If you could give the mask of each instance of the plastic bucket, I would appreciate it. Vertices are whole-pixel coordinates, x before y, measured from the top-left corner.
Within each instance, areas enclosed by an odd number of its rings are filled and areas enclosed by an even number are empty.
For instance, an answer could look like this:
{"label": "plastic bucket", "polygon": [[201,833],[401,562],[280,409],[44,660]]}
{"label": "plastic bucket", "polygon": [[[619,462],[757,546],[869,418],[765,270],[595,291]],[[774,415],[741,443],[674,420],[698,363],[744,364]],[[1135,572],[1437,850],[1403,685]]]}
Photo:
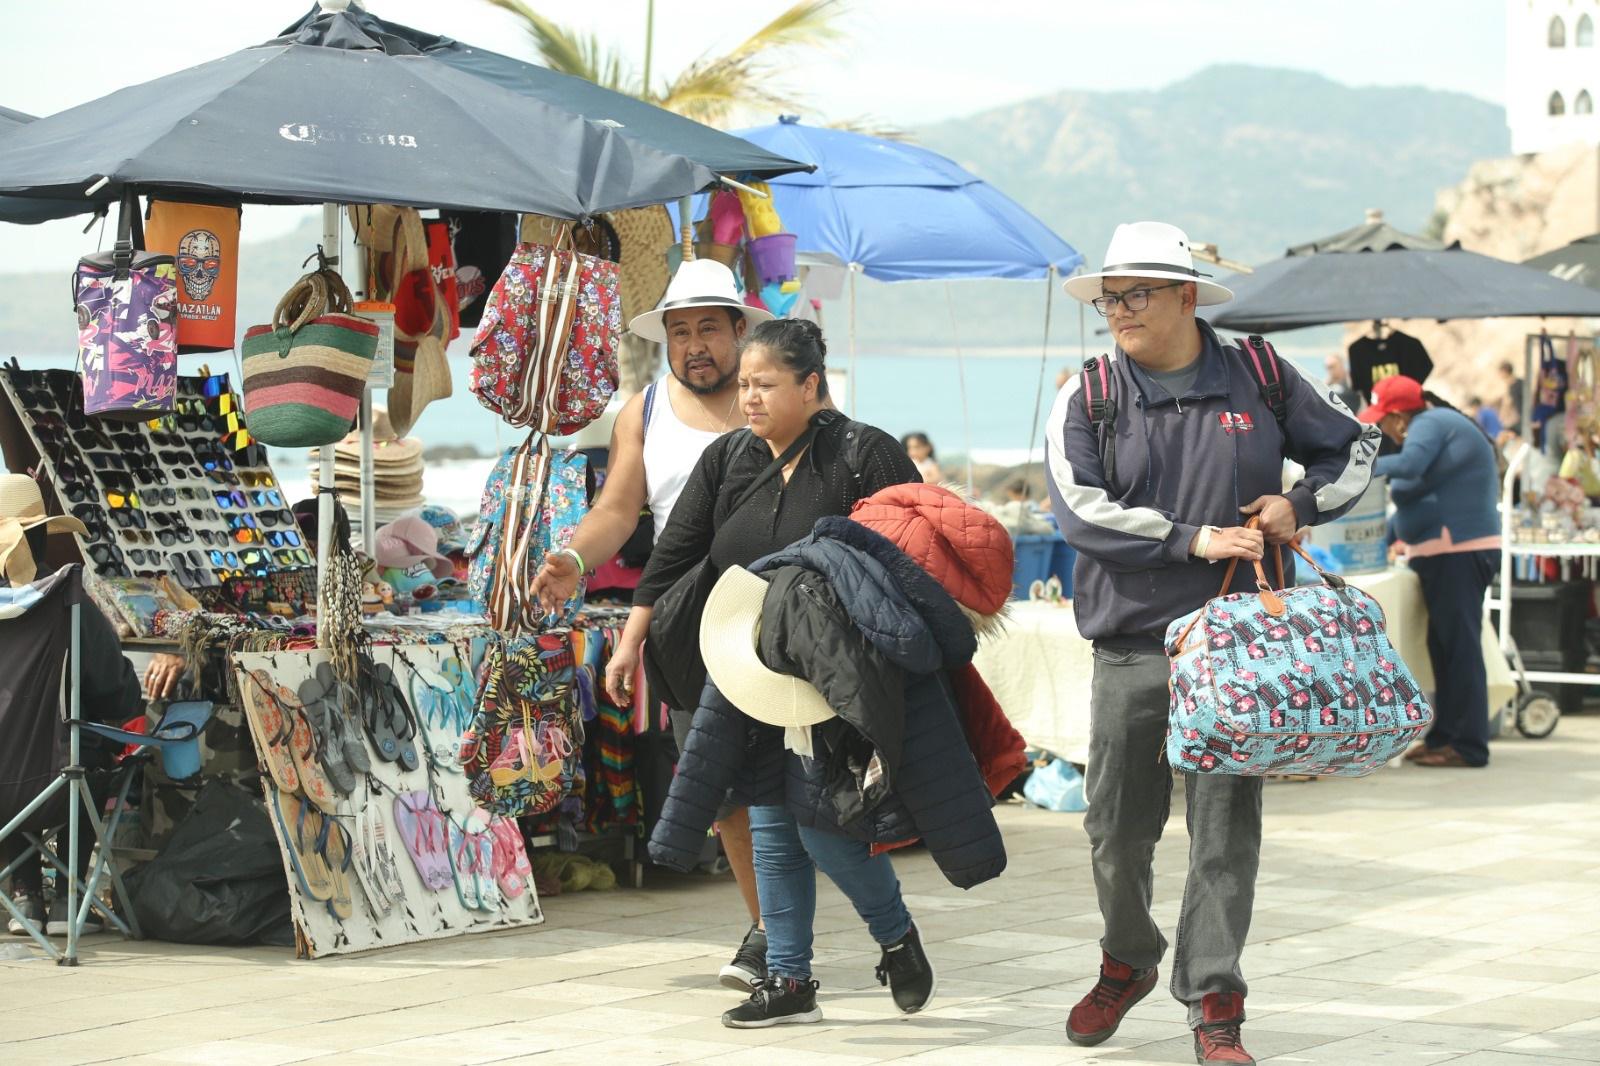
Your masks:
{"label": "plastic bucket", "polygon": [[788,233],[779,233],[750,239],[747,248],[756,273],[763,284],[784,282],[797,278],[796,259],[797,235]]}
{"label": "plastic bucket", "polygon": [[1348,513],[1339,519],[1316,526],[1312,534],[1314,541],[1328,551],[1338,563],[1343,574],[1356,574],[1380,572],[1388,568],[1386,536],[1387,512],[1387,479],[1373,476],[1367,489]]}

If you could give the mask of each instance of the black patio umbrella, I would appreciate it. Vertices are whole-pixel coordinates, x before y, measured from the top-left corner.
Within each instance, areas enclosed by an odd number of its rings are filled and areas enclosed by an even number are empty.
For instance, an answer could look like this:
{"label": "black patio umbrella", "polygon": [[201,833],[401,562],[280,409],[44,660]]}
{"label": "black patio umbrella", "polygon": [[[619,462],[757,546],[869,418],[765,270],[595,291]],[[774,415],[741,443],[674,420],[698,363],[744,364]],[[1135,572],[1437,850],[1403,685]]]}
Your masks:
{"label": "black patio umbrella", "polygon": [[1600,290],[1600,234],[1594,234],[1574,241],[1563,247],[1523,261],[1524,266],[1545,272],[1555,277]]}
{"label": "black patio umbrella", "polygon": [[419,52],[402,37],[362,21],[366,13],[353,6],[347,11],[316,11],[293,34],[127,89],[21,127],[6,136],[0,159],[0,193],[57,198],[120,192],[124,185],[175,196],[194,190],[254,203],[391,203],[423,207],[534,212],[566,219],[676,199],[714,184],[718,174],[704,162],[648,144],[619,127],[510,89]]}
{"label": "black patio umbrella", "polygon": [[1577,317],[1600,316],[1600,292],[1528,268],[1393,230],[1380,223],[1364,236],[1355,230],[1293,249],[1283,258],[1263,265],[1250,274],[1229,275],[1220,281],[1234,291],[1235,300],[1208,310],[1207,317],[1214,326],[1242,332],[1266,332],[1359,321],[1408,318],[1444,320],[1534,316]]}
{"label": "black patio umbrella", "polygon": [[[0,196],[0,222],[23,224],[33,224],[105,210],[104,202],[97,204],[85,198],[61,200]],[[17,127],[36,121],[35,116],[0,106],[0,138]]]}
{"label": "black patio umbrella", "polygon": [[308,34],[323,39],[355,30],[398,51],[411,50],[493,84],[616,128],[626,137],[667,152],[684,155],[723,175],[763,179],[815,167],[785,158],[740,138],[577,77],[382,19],[354,5],[337,23],[318,7],[279,36],[290,39]]}

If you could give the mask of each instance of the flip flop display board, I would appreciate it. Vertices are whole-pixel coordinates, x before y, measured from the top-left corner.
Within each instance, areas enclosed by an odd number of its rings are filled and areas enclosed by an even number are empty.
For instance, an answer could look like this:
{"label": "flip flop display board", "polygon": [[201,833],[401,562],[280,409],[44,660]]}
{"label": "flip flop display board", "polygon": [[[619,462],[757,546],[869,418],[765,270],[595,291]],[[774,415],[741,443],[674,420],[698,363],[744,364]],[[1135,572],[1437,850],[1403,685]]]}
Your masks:
{"label": "flip flop display board", "polygon": [[261,759],[267,805],[284,858],[300,954],[312,958],[542,923],[543,917],[518,824],[483,811],[474,801],[457,755],[476,703],[477,685],[467,647],[446,643],[374,648],[359,685],[341,683],[324,652],[238,653],[233,658],[234,672],[252,739]]}

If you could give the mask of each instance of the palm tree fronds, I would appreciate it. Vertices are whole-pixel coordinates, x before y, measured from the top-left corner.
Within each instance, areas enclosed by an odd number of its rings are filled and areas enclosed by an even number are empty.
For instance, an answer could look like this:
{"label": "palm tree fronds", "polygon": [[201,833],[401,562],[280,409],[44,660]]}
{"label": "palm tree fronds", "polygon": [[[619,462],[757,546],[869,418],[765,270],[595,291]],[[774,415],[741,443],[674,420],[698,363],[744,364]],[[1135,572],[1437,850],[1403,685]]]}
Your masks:
{"label": "palm tree fronds", "polygon": [[815,47],[838,40],[843,35],[837,21],[844,9],[844,0],[799,0],[729,52],[728,58],[769,58],[773,52],[792,47]]}
{"label": "palm tree fronds", "polygon": [[602,69],[598,66],[601,48],[595,35],[581,35],[548,19],[521,0],[484,0],[488,3],[512,14],[524,22],[524,28],[532,40],[542,62],[551,69],[601,84]]}

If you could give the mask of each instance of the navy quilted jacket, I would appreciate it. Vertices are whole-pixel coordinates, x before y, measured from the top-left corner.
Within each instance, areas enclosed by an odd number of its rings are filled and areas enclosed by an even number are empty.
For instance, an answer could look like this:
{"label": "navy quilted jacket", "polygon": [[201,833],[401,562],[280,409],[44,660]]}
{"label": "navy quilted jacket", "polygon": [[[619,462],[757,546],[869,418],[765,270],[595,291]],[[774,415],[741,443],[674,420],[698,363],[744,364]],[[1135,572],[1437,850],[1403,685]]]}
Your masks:
{"label": "navy quilted jacket", "polygon": [[[811,536],[751,566],[774,583],[763,613],[761,655],[770,668],[804,677],[820,690],[840,717],[814,730],[818,758],[806,759],[782,747],[782,731],[741,715],[709,681],[648,850],[656,862],[684,870],[694,865],[719,802],[731,786],[737,801],[753,805],[787,804],[799,823],[873,843],[892,843],[921,837],[950,883],[966,889],[1000,875],[1007,862],[990,795],[964,735],[946,671],[969,662],[977,646],[972,626],[945,590],[883,536],[845,518],[820,519]],[[868,784],[861,772],[874,752],[883,771],[880,783]]]}

